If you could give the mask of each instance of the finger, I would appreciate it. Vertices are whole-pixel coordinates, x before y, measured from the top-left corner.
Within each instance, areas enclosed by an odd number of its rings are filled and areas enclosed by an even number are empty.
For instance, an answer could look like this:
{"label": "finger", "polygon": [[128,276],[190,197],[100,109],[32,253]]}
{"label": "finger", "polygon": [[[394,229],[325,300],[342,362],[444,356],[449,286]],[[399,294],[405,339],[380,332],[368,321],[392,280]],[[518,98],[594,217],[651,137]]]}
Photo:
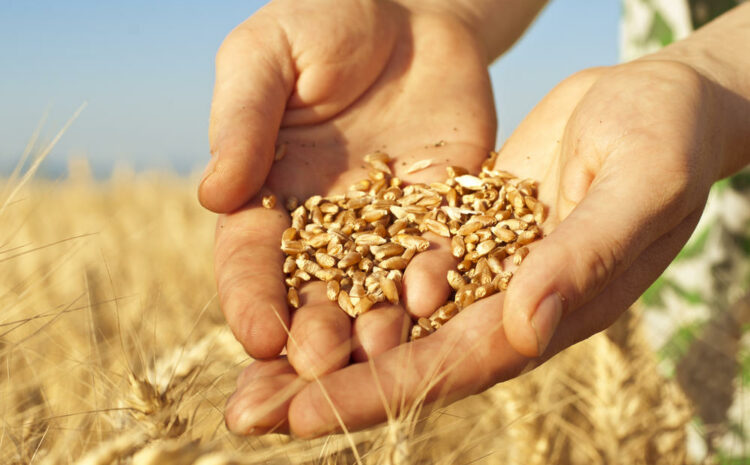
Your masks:
{"label": "finger", "polygon": [[282,267],[283,255],[279,247],[279,238],[289,222],[288,217],[279,208],[267,209],[260,206],[260,200],[256,198],[245,208],[235,213],[220,217],[217,224],[215,251],[215,270],[218,292],[223,312],[236,338],[253,358],[262,359],[274,357],[280,353],[286,341],[289,319]]}
{"label": "finger", "polygon": [[293,433],[304,437],[315,436],[341,429],[337,413],[347,428],[357,430],[383,421],[390,416],[413,413],[426,405],[451,401],[483,390],[499,381],[516,375],[524,369],[528,360],[516,353],[505,338],[502,328],[502,300],[499,294],[468,307],[437,332],[423,339],[396,347],[366,363],[351,365],[328,375],[302,389],[292,402],[289,409],[290,426]]}
{"label": "finger", "polygon": [[199,187],[199,200],[204,207],[216,212],[226,213],[237,209],[255,195],[263,184],[273,162],[276,140],[287,100],[294,85],[294,71],[290,54],[283,32],[277,26],[266,21],[261,16],[251,18],[228,35],[216,56],[216,79],[211,110],[209,134],[212,157]]}
{"label": "finger", "polygon": [[390,304],[378,304],[369,311],[357,317],[353,322],[352,357],[355,362],[361,362],[373,358],[406,341],[411,324],[411,320],[401,306]]}
{"label": "finger", "polygon": [[[665,172],[651,165],[642,170],[635,166],[624,166],[618,161],[607,160],[580,202],[564,220],[532,250],[511,281],[505,300],[505,325],[509,340],[516,350],[528,356],[536,356],[543,353],[562,315],[574,311],[597,295],[614,279],[626,270],[648,245],[683,219],[687,213],[681,203],[681,193],[672,186],[680,181],[661,182]],[[663,185],[658,191],[643,186]],[[566,197],[565,186],[563,182],[561,196]]]}
{"label": "finger", "polygon": [[254,362],[243,374],[237,390],[228,400],[225,410],[225,419],[228,429],[234,433],[243,435],[258,434],[265,434],[270,432],[285,433],[289,432],[287,417],[288,410],[292,397],[307,383],[296,375],[290,364],[284,359],[269,361]]}
{"label": "finger", "polygon": [[329,301],[326,297],[326,284],[317,280],[308,284],[301,289],[300,298],[301,306],[293,315],[289,342],[287,346],[288,357],[290,362],[300,376],[305,379],[313,379],[335,370],[347,364],[351,353],[351,318],[339,308],[337,303]]}
{"label": "finger", "polygon": [[622,312],[629,308],[662,273],[686,243],[696,226],[701,216],[701,210],[696,210],[671,231],[663,235],[643,252],[628,270],[612,283],[599,295],[573,313],[563,318],[544,356],[545,360],[563,349],[592,335],[608,327],[619,317]]}
{"label": "finger", "polygon": [[262,377],[274,376],[280,374],[286,374],[295,373],[294,368],[290,365],[286,356],[281,356],[275,359],[254,361],[244,369],[242,371],[239,375],[237,381],[237,387],[238,389],[251,380]]}
{"label": "finger", "polygon": [[450,240],[446,238],[427,232],[424,236],[430,241],[430,247],[427,251],[416,254],[405,270],[403,282],[403,304],[406,310],[414,317],[428,317],[441,305],[445,303],[451,293],[451,289],[446,277],[449,270],[454,269],[459,261],[450,254]]}

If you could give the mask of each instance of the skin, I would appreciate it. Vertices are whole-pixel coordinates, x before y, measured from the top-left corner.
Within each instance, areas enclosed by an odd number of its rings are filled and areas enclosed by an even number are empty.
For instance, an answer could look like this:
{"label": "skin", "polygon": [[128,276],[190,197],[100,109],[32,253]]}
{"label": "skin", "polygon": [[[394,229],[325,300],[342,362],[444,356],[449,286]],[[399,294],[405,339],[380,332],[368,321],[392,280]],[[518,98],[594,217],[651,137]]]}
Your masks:
{"label": "skin", "polygon": [[[540,182],[539,198],[549,207],[544,239],[535,243],[508,290],[467,307],[438,332],[411,344],[401,344],[405,317],[430,314],[449,291],[442,275],[454,264],[443,243],[432,237],[433,249],[416,257],[405,274],[404,305],[383,307],[353,324],[335,305],[325,301],[321,284],[309,284],[301,292],[302,307],[291,316],[285,306],[278,238],[288,222],[281,211],[260,209],[257,189],[304,198],[312,194],[340,192],[361,176],[360,156],[382,146],[396,158],[395,173],[410,182],[442,179],[444,163],[475,168],[494,143],[495,123],[485,59],[497,55],[498,39],[470,20],[482,14],[439,10],[437,1],[407,4],[356,2],[320,13],[321,3],[301,12],[298,3],[274,2],[231,33],[217,58],[217,83],[211,122],[213,161],[199,191],[202,204],[216,211],[229,212],[218,220],[215,269],[223,310],[238,339],[257,360],[245,371],[226,407],[227,426],[241,435],[286,430],[300,436],[314,436],[345,428],[357,429],[381,422],[417,404],[439,405],[481,391],[545,361],[559,351],[609,326],[660,274],[686,242],[700,217],[711,183],[749,163],[750,112],[747,58],[717,46],[728,39],[749,44],[750,6],[744,6],[682,43],[633,63],[581,72],[561,83],[528,116],[501,150],[496,167]],[[440,163],[411,178],[402,173],[411,160],[430,157]],[[269,169],[277,130],[279,140],[290,143],[287,157]],[[275,358],[287,342],[288,358]]]}

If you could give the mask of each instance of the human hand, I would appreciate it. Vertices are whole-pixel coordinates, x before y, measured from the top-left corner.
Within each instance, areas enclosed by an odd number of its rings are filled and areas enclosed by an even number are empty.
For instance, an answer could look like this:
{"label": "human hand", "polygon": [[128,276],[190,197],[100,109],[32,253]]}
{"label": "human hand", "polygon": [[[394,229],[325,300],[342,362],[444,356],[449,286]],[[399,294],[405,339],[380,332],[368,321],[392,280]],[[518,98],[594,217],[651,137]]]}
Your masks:
{"label": "human hand", "polygon": [[658,276],[686,242],[699,219],[710,186],[722,173],[722,126],[717,105],[718,86],[685,65],[663,61],[645,61],[580,73],[562,83],[537,106],[501,149],[497,167],[520,177],[540,180],[539,198],[549,207],[548,219],[543,226],[546,237],[530,246],[532,250],[514,276],[507,293],[494,295],[469,306],[434,334],[410,344],[395,347],[365,362],[348,366],[309,383],[298,379],[285,359],[255,363],[247,369],[227,407],[227,424],[238,433],[259,432],[288,422],[293,433],[310,437],[343,428],[359,429],[382,421],[393,415],[415,413],[422,403],[448,402],[481,391],[551,357],[559,351],[609,326]]}
{"label": "human hand", "polygon": [[[378,305],[354,322],[326,297],[322,283],[311,283],[301,290],[301,307],[291,315],[287,308],[279,240],[290,219],[283,209],[284,198],[292,196],[302,200],[312,195],[345,192],[350,184],[367,176],[362,159],[367,153],[382,149],[392,155],[394,174],[409,182],[444,180],[446,165],[457,164],[476,170],[493,146],[496,128],[491,90],[483,49],[465,23],[446,13],[409,9],[396,2],[320,0],[313,2],[278,0],[267,5],[228,36],[217,57],[217,80],[212,110],[210,134],[214,157],[199,192],[202,203],[212,210],[229,213],[218,218],[214,261],[221,305],[232,330],[250,355],[261,360],[279,355],[287,340],[287,327],[295,343],[287,346],[289,360],[301,377],[311,379],[347,364],[351,356],[359,362],[403,342],[408,321],[405,310],[415,315],[431,314],[446,298],[451,290],[443,277],[455,262],[438,242],[411,262],[405,273],[402,305]],[[263,209],[256,194],[261,188],[279,198],[275,209]],[[431,158],[434,165],[411,175],[404,172],[416,159]],[[287,143],[286,157],[273,164],[274,144]]]}

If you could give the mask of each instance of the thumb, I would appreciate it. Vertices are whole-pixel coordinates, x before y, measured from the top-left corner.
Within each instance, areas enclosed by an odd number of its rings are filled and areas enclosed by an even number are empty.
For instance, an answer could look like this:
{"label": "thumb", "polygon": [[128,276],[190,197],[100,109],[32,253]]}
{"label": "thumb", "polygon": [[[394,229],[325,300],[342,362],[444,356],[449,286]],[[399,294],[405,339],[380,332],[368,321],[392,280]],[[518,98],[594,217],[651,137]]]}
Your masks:
{"label": "thumb", "polygon": [[[635,260],[647,246],[679,222],[683,215],[679,204],[679,187],[664,186],[659,190],[647,188],[655,185],[656,173],[646,173],[623,166],[605,166],[595,179],[581,201],[553,232],[536,244],[514,276],[505,297],[503,322],[507,337],[514,349],[526,356],[538,356],[544,352],[561,318],[586,303],[601,292]],[[562,172],[570,171],[567,165]]]}
{"label": "thumb", "polygon": [[253,197],[264,183],[273,162],[275,144],[287,101],[294,85],[295,76],[287,41],[282,31],[278,27],[251,19],[230,33],[218,51],[216,61],[216,79],[211,110],[209,134],[212,157],[207,167],[199,187],[199,201],[207,209],[221,213],[234,211]]}

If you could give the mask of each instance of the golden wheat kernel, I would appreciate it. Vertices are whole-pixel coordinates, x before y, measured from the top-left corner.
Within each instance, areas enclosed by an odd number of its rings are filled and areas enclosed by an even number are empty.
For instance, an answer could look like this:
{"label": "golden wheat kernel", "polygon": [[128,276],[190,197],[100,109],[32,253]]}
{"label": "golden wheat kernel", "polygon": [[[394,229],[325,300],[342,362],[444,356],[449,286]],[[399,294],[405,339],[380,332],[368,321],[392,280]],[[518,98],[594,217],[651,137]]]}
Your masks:
{"label": "golden wheat kernel", "polygon": [[429,319],[424,317],[420,317],[417,322],[418,326],[419,326],[424,329],[427,333],[430,333],[434,331]]}
{"label": "golden wheat kernel", "polygon": [[514,209],[519,210],[525,207],[525,202],[522,194],[516,190],[508,192],[508,201],[510,202]]}
{"label": "golden wheat kernel", "polygon": [[501,259],[498,259],[496,255],[491,255],[487,258],[487,262],[491,272],[496,274],[502,272],[503,268]]}
{"label": "golden wheat kernel", "polygon": [[371,195],[375,196],[376,195],[383,189],[387,186],[388,182],[386,179],[381,179],[374,181],[369,191]]}
{"label": "golden wheat kernel", "polygon": [[314,195],[310,197],[309,197],[303,204],[306,210],[311,211],[314,206],[318,206],[321,202],[323,198],[319,195]]}
{"label": "golden wheat kernel", "polygon": [[275,207],[276,203],[276,197],[272,194],[268,194],[270,195],[263,196],[262,199],[262,203],[263,207],[267,209],[271,209]]}
{"label": "golden wheat kernel", "polygon": [[390,156],[386,153],[380,151],[377,151],[366,154],[364,157],[364,161],[369,164],[376,162],[388,163],[391,161]]}
{"label": "golden wheat kernel", "polygon": [[536,235],[535,231],[529,230],[528,230],[521,232],[518,236],[517,241],[519,244],[524,245],[528,244],[532,242],[536,239]]}
{"label": "golden wheat kernel", "polygon": [[459,259],[463,257],[466,252],[466,246],[464,241],[461,236],[456,235],[452,237],[451,242],[451,252],[454,257]]}
{"label": "golden wheat kernel", "polygon": [[287,301],[290,306],[296,309],[300,307],[300,301],[299,296],[297,291],[294,287],[290,287],[287,294]]}
{"label": "golden wheat kernel", "polygon": [[484,242],[488,240],[493,240],[494,242],[494,236],[490,230],[491,229],[484,228],[486,229],[481,229],[475,232],[476,235],[479,241],[480,242]]}
{"label": "golden wheat kernel", "polygon": [[429,231],[437,235],[444,237],[450,237],[449,227],[443,223],[430,219],[425,219],[423,223]]}
{"label": "golden wheat kernel", "polygon": [[389,257],[394,256],[401,255],[406,249],[402,246],[393,242],[389,242],[379,246],[371,246],[370,249],[376,260],[382,260]]}
{"label": "golden wheat kernel", "polygon": [[461,226],[458,231],[458,234],[462,236],[466,236],[473,233],[478,230],[482,228],[482,224],[479,222],[470,220],[470,221]]}
{"label": "golden wheat kernel", "polygon": [[459,309],[455,302],[449,302],[438,308],[435,314],[437,314],[440,319],[448,320],[457,314]]}
{"label": "golden wheat kernel", "polygon": [[497,292],[495,287],[491,283],[484,283],[480,284],[474,292],[475,301],[492,295]]}
{"label": "golden wheat kernel", "polygon": [[527,256],[529,252],[528,248],[524,246],[515,251],[515,252],[513,256],[513,263],[518,266],[522,263],[523,259]]}
{"label": "golden wheat kernel", "polygon": [[357,303],[354,308],[354,313],[358,316],[370,310],[373,305],[374,305],[375,301],[367,295],[361,297]]}
{"label": "golden wheat kernel", "polygon": [[362,258],[361,254],[355,251],[349,251],[340,259],[337,265],[339,268],[344,269],[348,268],[359,263]]}
{"label": "golden wheat kernel", "polygon": [[285,283],[288,287],[293,288],[297,288],[301,285],[301,281],[300,278],[296,277],[290,277],[292,278],[287,278],[285,279]]}
{"label": "golden wheat kernel", "polygon": [[387,259],[380,262],[379,265],[382,269],[389,270],[395,270],[393,269],[402,270],[406,268],[408,261],[401,257],[392,257]]}
{"label": "golden wheat kernel", "polygon": [[420,339],[426,336],[431,333],[424,330],[421,326],[417,325],[414,325],[411,330],[410,336],[410,340],[413,341]]}
{"label": "golden wheat kernel", "polygon": [[465,272],[469,270],[472,266],[472,262],[466,258],[457,265],[457,270],[461,272]]}
{"label": "golden wheat kernel", "polygon": [[289,227],[282,234],[281,240],[283,244],[283,242],[287,242],[295,240],[297,236],[298,231],[294,228]]}
{"label": "golden wheat kernel", "polygon": [[281,250],[285,253],[290,255],[294,255],[302,253],[306,250],[306,246],[302,242],[298,241],[289,241],[285,242],[282,242],[281,246]]}
{"label": "golden wheat kernel", "polygon": [[516,234],[506,226],[496,225],[498,226],[493,227],[491,231],[497,239],[501,242],[509,243],[516,239]]}
{"label": "golden wheat kernel", "polygon": [[296,263],[294,257],[290,256],[287,256],[284,261],[282,269],[285,274],[289,274],[295,271],[296,269]]}
{"label": "golden wheat kernel", "polygon": [[397,304],[399,303],[399,293],[398,288],[394,280],[390,279],[386,277],[384,277],[379,280],[379,285],[385,297],[390,303]]}
{"label": "golden wheat kernel", "polygon": [[374,267],[374,262],[369,258],[365,257],[360,261],[358,265],[359,269],[366,272],[370,272]]}
{"label": "golden wheat kernel", "polygon": [[495,219],[499,222],[506,220],[510,218],[512,214],[512,212],[508,210],[500,210],[495,215]]}
{"label": "golden wheat kernel", "polygon": [[338,280],[343,279],[344,273],[341,269],[335,268],[326,268],[316,272],[314,276],[318,279],[322,281],[327,282],[333,280]]}
{"label": "golden wheat kernel", "polygon": [[449,270],[447,274],[447,280],[450,285],[454,290],[458,290],[464,286],[466,282],[464,278],[458,271],[454,270]]}
{"label": "golden wheat kernel", "polygon": [[418,252],[422,252],[426,250],[430,247],[430,241],[420,236],[409,234],[404,234],[403,232],[396,235],[391,238],[392,242],[400,245],[406,248],[415,248]]}
{"label": "golden wheat kernel", "polygon": [[354,307],[350,298],[348,294],[345,290],[340,290],[337,300],[340,308],[351,317],[357,317],[354,311]]}
{"label": "golden wheat kernel", "polygon": [[447,166],[446,169],[447,174],[449,178],[455,178],[459,176],[464,175],[468,173],[468,170],[462,167],[456,166]]}
{"label": "golden wheat kernel", "polygon": [[514,242],[507,244],[504,248],[504,250],[507,256],[511,256],[515,254],[519,247],[519,243]]}
{"label": "golden wheat kernel", "polygon": [[339,281],[331,280],[327,282],[326,289],[326,293],[327,297],[330,301],[337,302],[338,300],[338,295],[340,291],[340,286]]}
{"label": "golden wheat kernel", "polygon": [[325,268],[330,268],[336,265],[336,260],[331,256],[324,252],[318,251],[315,255],[316,262],[321,266]]}
{"label": "golden wheat kernel", "polygon": [[415,247],[408,247],[410,248],[406,248],[401,256],[401,258],[402,258],[408,262],[409,261],[413,258],[417,251]]}

